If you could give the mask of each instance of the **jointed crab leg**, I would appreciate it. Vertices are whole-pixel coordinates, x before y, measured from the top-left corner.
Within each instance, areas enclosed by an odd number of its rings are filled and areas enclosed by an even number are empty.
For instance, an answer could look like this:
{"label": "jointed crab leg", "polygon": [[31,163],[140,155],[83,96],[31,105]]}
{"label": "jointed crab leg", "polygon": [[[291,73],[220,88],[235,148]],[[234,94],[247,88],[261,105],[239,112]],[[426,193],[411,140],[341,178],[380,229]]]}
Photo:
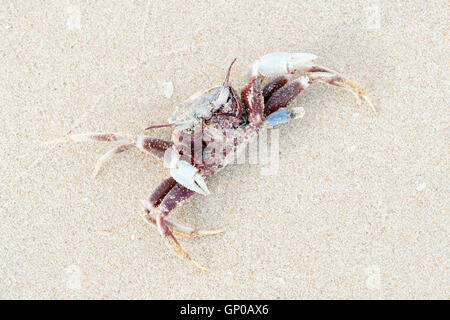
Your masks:
{"label": "jointed crab leg", "polygon": [[136,136],[126,135],[122,135],[114,133],[93,133],[87,133],[75,134],[48,142],[49,143],[74,142],[92,141],[117,142],[126,143],[110,150],[98,159],[94,170],[92,174],[93,179],[97,175],[101,167],[104,163],[115,155],[123,152],[135,147],[143,151],[148,152],[160,158],[164,158],[164,152],[174,144],[170,141],[167,141],[147,136],[140,135]]}
{"label": "jointed crab leg", "polygon": [[[162,182],[159,185],[153,192],[144,206],[147,210],[151,211],[156,208],[160,205],[162,201],[169,192],[177,183],[172,177],[166,179]],[[150,207],[147,206],[150,205]]]}
{"label": "jointed crab leg", "polygon": [[[168,221],[165,218],[169,213],[193,195],[196,193],[180,185],[172,178],[168,178],[162,182],[150,197],[149,201],[144,201],[142,202],[145,208],[144,219],[152,225],[156,226],[164,241],[174,252],[179,257],[190,262],[202,270],[209,270],[190,258],[190,257],[181,247],[174,235],[174,233],[191,237],[196,237],[217,234],[224,231],[223,229],[211,231],[196,231],[192,228],[188,227]],[[155,218],[151,216],[151,212],[157,211]]]}
{"label": "jointed crab leg", "polygon": [[274,92],[268,99],[265,105],[264,113],[265,117],[266,117],[275,112],[281,108],[287,107],[295,98],[309,86],[309,78],[303,76],[283,86]]}
{"label": "jointed crab leg", "polygon": [[376,114],[377,112],[373,104],[366,94],[365,89],[361,86],[344,78],[334,71],[325,67],[317,65],[306,65],[301,68],[302,71],[306,72],[311,81],[318,81],[343,88],[347,89],[355,95],[358,99],[363,98],[369,105],[374,113]]}
{"label": "jointed crab leg", "polygon": [[292,74],[298,71],[306,72],[310,79],[310,83],[314,81],[319,81],[344,88],[348,89],[359,98],[360,97],[364,99],[369,105],[376,115],[376,110],[367,95],[365,91],[361,86],[346,79],[345,79],[336,72],[332,70],[312,63],[317,57],[314,55],[306,53],[298,53],[276,52],[265,55],[252,64],[250,71],[250,75],[253,77],[268,77],[277,76],[285,74]]}
{"label": "jointed crab leg", "polygon": [[285,74],[287,75],[282,75],[275,78],[271,81],[264,87],[262,92],[264,99],[265,102],[267,102],[274,92],[275,92],[288,83],[288,82],[292,76],[291,74]]}
{"label": "jointed crab leg", "polygon": [[163,240],[167,246],[173,250],[176,255],[184,260],[188,261],[198,268],[205,271],[209,271],[209,269],[201,265],[191,258],[181,247],[179,243],[176,239],[168,226],[161,215],[158,214],[156,217],[156,222],[158,230],[161,235]]}
{"label": "jointed crab leg", "polygon": [[[210,230],[196,230],[190,227],[164,219],[165,222],[174,234],[188,237],[193,238],[205,236],[213,235],[224,232],[224,229]],[[150,224],[156,227],[156,219],[150,215],[151,211],[147,208],[152,208],[147,201],[141,200],[141,202],[145,209],[143,216],[146,221]]]}

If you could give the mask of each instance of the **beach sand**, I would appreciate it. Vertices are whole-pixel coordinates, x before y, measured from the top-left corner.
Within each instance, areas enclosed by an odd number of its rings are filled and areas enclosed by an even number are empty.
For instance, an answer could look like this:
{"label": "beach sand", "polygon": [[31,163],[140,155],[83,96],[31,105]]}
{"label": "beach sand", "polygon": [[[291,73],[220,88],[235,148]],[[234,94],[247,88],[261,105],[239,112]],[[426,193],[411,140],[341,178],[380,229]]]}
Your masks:
{"label": "beach sand", "polygon": [[[3,1],[0,6],[0,107],[2,147],[0,151],[0,298],[177,299],[311,299],[450,298],[449,269],[449,112],[449,66],[448,9],[442,1],[352,1],[285,1],[256,4],[245,1],[215,1],[211,4],[195,1],[71,2]],[[195,92],[222,83],[231,60],[237,59],[230,78],[235,89],[245,84],[250,63],[264,54],[277,51],[310,52],[319,56],[318,62],[365,86],[379,113],[375,117],[366,104],[358,105],[350,92],[321,84],[313,84],[293,103],[306,109],[305,117],[279,128],[279,169],[274,175],[262,175],[261,166],[247,163],[230,167],[208,181],[211,196],[196,195],[168,218],[199,229],[225,228],[224,234],[196,239],[179,238],[181,245],[195,260],[211,269],[208,274],[175,257],[162,243],[156,229],[142,221],[140,199],[145,199],[169,173],[160,161],[137,150],[128,151],[108,162],[94,181],[90,176],[98,158],[112,147],[107,143],[87,143],[47,145],[43,143],[70,133],[97,131],[143,134],[145,126],[166,122],[176,105]],[[151,131],[155,137],[170,139],[170,128]]]}

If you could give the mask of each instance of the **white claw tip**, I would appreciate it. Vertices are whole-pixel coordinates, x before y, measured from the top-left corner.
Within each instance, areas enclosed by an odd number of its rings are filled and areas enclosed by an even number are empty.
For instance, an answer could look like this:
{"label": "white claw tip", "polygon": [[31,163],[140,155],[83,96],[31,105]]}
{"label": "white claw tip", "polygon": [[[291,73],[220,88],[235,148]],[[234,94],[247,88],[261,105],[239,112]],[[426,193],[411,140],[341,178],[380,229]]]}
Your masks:
{"label": "white claw tip", "polygon": [[165,166],[169,168],[171,175],[178,183],[191,190],[200,194],[205,195],[210,194],[205,181],[198,171],[198,169],[187,162],[178,159],[178,157],[174,157],[173,152],[166,152]]}
{"label": "white claw tip", "polygon": [[201,175],[197,173],[194,177],[194,179],[197,184],[206,194],[210,194],[210,192],[206,184],[206,183]]}

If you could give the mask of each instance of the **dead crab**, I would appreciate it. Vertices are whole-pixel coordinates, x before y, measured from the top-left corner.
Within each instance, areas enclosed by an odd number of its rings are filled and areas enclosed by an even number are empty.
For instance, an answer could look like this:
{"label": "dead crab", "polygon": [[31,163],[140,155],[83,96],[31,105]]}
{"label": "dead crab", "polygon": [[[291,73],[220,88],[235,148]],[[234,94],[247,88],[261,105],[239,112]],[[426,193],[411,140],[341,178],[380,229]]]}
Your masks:
{"label": "dead crab", "polygon": [[[210,193],[207,187],[206,180],[231,162],[235,154],[245,149],[246,143],[262,129],[270,128],[303,116],[304,112],[302,107],[290,107],[293,100],[312,83],[317,81],[348,89],[358,97],[362,97],[375,110],[362,87],[344,78],[334,71],[312,63],[317,58],[314,54],[277,52],[268,54],[253,62],[250,69],[249,81],[239,92],[232,88],[229,80],[232,63],[229,68],[223,84],[192,96],[179,107],[167,124],[146,128],[173,127],[172,141],[167,141],[144,135],[133,136],[110,133],[86,133],[70,135],[56,142],[71,141],[76,142],[90,140],[116,142],[122,144],[108,152],[99,159],[93,173],[94,178],[103,163],[115,155],[135,147],[164,160],[165,167],[169,169],[171,177],[164,180],[143,204],[145,209],[144,216],[147,222],[156,227],[162,237],[178,256],[192,263],[200,269],[208,270],[192,259],[181,247],[173,234],[185,235],[191,237],[217,234],[224,230],[198,231],[165,219],[170,212],[196,193],[206,195]],[[263,88],[262,83],[265,78],[274,78],[266,84]],[[304,73],[298,77],[293,76],[298,72]]]}

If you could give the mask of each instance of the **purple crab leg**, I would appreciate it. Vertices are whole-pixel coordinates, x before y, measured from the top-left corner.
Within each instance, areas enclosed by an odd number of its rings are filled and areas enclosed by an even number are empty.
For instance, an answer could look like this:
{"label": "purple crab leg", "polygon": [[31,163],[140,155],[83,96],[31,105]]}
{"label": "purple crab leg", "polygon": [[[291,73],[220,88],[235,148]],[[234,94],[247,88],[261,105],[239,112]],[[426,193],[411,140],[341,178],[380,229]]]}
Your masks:
{"label": "purple crab leg", "polygon": [[[195,193],[195,192],[184,187],[179,184],[172,178],[168,178],[162,182],[152,194],[148,202],[143,202],[145,209],[144,219],[152,225],[156,226],[158,230],[165,242],[175,253],[179,257],[190,262],[200,269],[208,271],[208,269],[195,262],[181,247],[174,234],[178,234],[191,237],[195,237],[218,234],[224,231],[223,229],[210,231],[196,231],[195,229],[171,222],[165,219],[168,214],[177,207],[181,205]],[[150,215],[153,210],[157,211],[156,218]]]}
{"label": "purple crab leg", "polygon": [[264,100],[260,84],[262,76],[258,76],[252,78],[248,84],[242,89],[241,93],[241,97],[248,114],[248,118],[250,122],[250,124],[258,128],[262,122],[262,119],[264,111]]}
{"label": "purple crab leg", "polygon": [[[313,82],[316,81],[322,82],[350,90],[354,94],[358,97],[361,97],[367,101],[375,114],[376,110],[366,94],[364,89],[359,85],[344,78],[332,70],[316,65],[302,67],[302,71],[307,72],[308,77],[301,77],[273,91],[266,99],[264,114],[265,118],[282,108],[286,107],[307,87]],[[282,83],[282,76],[278,77],[268,84],[268,86],[272,86],[266,90],[270,92],[271,87]]]}
{"label": "purple crab leg", "polygon": [[264,99],[265,102],[267,102],[274,92],[278,90],[285,85],[290,80],[291,76],[290,74],[288,75],[282,75],[277,77],[271,81],[263,88],[263,92],[262,92]]}
{"label": "purple crab leg", "polygon": [[151,195],[149,199],[149,201],[151,204],[153,208],[154,208],[158,207],[161,203],[162,201],[169,192],[177,183],[172,177],[165,179],[154,191]]}
{"label": "purple crab leg", "polygon": [[47,144],[59,143],[66,142],[80,142],[93,140],[96,141],[113,142],[130,143],[134,143],[135,141],[134,137],[130,135],[123,135],[115,133],[107,133],[89,132],[85,132],[87,133],[74,134],[54,140],[47,142]]}
{"label": "purple crab leg", "polygon": [[264,115],[266,117],[282,108],[286,107],[302,92],[309,86],[309,79],[306,77],[300,77],[277,90],[273,93],[265,104]]}
{"label": "purple crab leg", "polygon": [[159,158],[163,158],[166,150],[173,146],[173,142],[152,137],[148,136],[138,135],[136,141],[136,147],[140,149],[150,153]]}
{"label": "purple crab leg", "polygon": [[164,198],[158,208],[159,208],[161,216],[164,217],[166,216],[173,210],[196,193],[195,191],[188,189],[180,184],[176,184],[168,193]]}
{"label": "purple crab leg", "polygon": [[155,218],[150,215],[153,210],[158,207],[167,194],[177,183],[172,177],[166,179],[162,182],[160,184],[153,192],[150,196],[148,201],[141,200],[145,210],[144,219],[148,222],[156,226],[156,222]]}

